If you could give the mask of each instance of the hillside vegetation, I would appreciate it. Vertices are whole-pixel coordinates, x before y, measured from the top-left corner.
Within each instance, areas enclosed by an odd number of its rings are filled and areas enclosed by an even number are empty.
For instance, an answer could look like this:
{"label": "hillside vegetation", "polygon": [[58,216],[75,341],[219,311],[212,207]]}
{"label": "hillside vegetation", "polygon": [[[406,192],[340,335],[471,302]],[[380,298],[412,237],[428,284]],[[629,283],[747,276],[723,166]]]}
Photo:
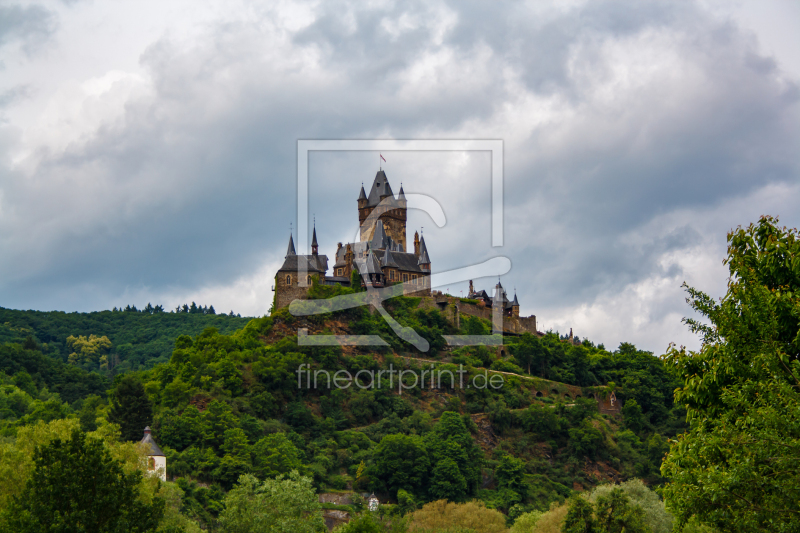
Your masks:
{"label": "hillside vegetation", "polygon": [[[168,361],[174,347],[175,340],[180,334],[197,335],[208,327],[215,327],[219,332],[230,333],[243,327],[249,319],[229,314],[217,314],[212,307],[198,307],[194,302],[181,307],[178,312],[166,312],[159,306],[154,307],[149,304],[141,311],[131,306],[119,310],[85,313],[53,311],[46,312],[13,310],[0,307],[0,344],[13,343],[23,344],[27,338],[41,351],[54,359],[67,362],[71,354],[76,353],[76,366],[89,371],[97,371],[109,375],[148,368],[158,363]],[[107,343],[98,340],[106,336]]]}
{"label": "hillside vegetation", "polygon": [[[155,336],[137,346],[160,346],[167,340],[157,332],[175,332],[182,322],[198,327],[199,319],[230,327],[236,317],[161,313],[107,312],[76,315],[74,324],[86,329],[70,330],[69,316],[14,311],[14,329],[26,341],[7,343],[0,349],[2,433],[9,436],[32,424],[76,418],[84,431],[93,431],[112,420],[122,425],[123,433],[140,438],[141,430],[126,428],[126,420],[148,420],[168,459],[168,472],[182,492],[182,512],[204,527],[215,528],[227,493],[245,473],[264,480],[295,471],[308,477],[316,491],[373,491],[395,504],[394,512],[403,514],[435,500],[464,502],[474,498],[512,518],[527,512],[542,511],[580,491],[602,483],[638,477],[660,484],[659,466],[669,438],[681,428],[684,412],[672,404],[671,390],[677,385],[661,360],[626,343],[613,353],[586,341],[577,344],[551,332],[541,338],[530,335],[506,339],[505,358],[484,346],[445,351],[441,334],[487,332],[489,325],[476,319],[465,320],[460,333],[438,311],[419,308],[419,299],[398,297],[388,304],[394,317],[402,324],[414,327],[431,342],[431,353],[419,353],[392,334],[382,317],[363,308],[300,320],[281,310],[272,317],[252,319],[243,328],[226,333],[210,326],[195,334],[180,334],[172,341],[169,360],[144,359],[152,368],[116,374],[112,381],[61,349],[58,339],[88,335],[84,342],[90,346],[103,334],[113,345],[127,336],[126,324]],[[299,326],[320,333],[379,334],[391,345],[380,349],[298,346],[294,333]],[[534,391],[560,386],[558,382],[615,394],[625,406],[619,419],[599,414],[594,399],[537,398]],[[462,388],[445,380],[443,389],[411,386],[431,368],[455,372],[463,367],[465,383],[490,370],[505,372],[500,388]],[[297,387],[300,366],[310,371],[347,372],[365,377],[343,389]],[[405,370],[403,391],[384,375],[371,380],[366,375],[391,368]],[[131,399],[138,387],[148,413],[120,413],[124,406],[142,403]]]}

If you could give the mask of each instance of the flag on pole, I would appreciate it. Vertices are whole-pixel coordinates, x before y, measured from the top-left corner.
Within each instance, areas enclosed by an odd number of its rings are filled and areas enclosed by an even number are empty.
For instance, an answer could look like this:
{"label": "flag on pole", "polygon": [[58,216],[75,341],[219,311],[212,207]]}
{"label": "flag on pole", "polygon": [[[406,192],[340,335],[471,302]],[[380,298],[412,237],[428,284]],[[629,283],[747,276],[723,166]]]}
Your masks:
{"label": "flag on pole", "polygon": [[386,162],[386,159],[381,155],[383,154],[379,154],[381,159],[385,162]]}

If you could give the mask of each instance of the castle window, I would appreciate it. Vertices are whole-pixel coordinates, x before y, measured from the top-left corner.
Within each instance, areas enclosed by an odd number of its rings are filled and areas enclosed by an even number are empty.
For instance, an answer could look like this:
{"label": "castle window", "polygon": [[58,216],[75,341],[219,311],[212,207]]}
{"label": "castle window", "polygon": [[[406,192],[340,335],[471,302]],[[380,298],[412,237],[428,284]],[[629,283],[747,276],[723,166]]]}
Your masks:
{"label": "castle window", "polygon": [[288,275],[286,277],[286,285],[291,285],[291,277],[292,276]]}
{"label": "castle window", "polygon": [[307,277],[307,282],[310,286],[312,283],[312,276],[310,275],[308,276]]}
{"label": "castle window", "polygon": [[337,270],[337,274],[338,276],[342,276],[343,274],[343,270],[342,268],[338,268]]}
{"label": "castle window", "polygon": [[413,275],[412,273],[412,283],[416,284],[417,282],[417,275]]}
{"label": "castle window", "polygon": [[404,272],[403,277],[403,282],[407,282],[408,280],[408,274],[405,274]]}
{"label": "castle window", "polygon": [[390,271],[390,280],[393,281],[394,281],[395,277],[395,273],[394,271]]}

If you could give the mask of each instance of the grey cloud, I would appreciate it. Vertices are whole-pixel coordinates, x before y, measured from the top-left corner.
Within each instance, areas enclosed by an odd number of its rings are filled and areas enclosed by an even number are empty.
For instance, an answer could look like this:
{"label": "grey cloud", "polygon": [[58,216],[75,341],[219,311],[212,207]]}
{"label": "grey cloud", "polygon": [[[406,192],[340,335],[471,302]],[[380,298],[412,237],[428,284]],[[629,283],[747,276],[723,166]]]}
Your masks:
{"label": "grey cloud", "polygon": [[26,6],[13,4],[0,7],[0,47],[13,42],[19,42],[23,51],[29,55],[50,39],[57,26],[57,20],[54,14],[40,5],[36,4]]}
{"label": "grey cloud", "polygon": [[[426,225],[426,235],[436,268],[457,267],[501,253],[511,256],[515,268],[504,283],[516,287],[525,310],[545,317],[549,309],[593,301],[652,275],[675,279],[681,267],[660,262],[664,253],[701,247],[709,237],[690,219],[673,227],[641,229],[656,217],[681,209],[697,213],[777,182],[797,182],[797,85],[781,78],[772,61],[758,55],[739,30],[686,2],[590,3],[580,8],[537,12],[520,3],[394,3],[365,8],[322,2],[311,25],[294,33],[276,26],[278,18],[267,10],[260,20],[235,20],[214,26],[188,45],[161,38],[141,58],[153,82],[153,94],[129,102],[123,118],[108,125],[91,141],[45,157],[28,180],[18,171],[0,185],[0,224],[4,229],[0,305],[89,309],[120,304],[117,296],[132,287],[147,287],[153,292],[226,283],[282,256],[296,203],[296,139],[305,138],[505,137],[506,248],[489,247],[488,190],[480,157],[473,160],[478,169],[459,177],[432,158],[428,169],[405,161],[389,171],[391,181],[452,201],[444,207],[453,224],[438,231]],[[376,164],[358,154],[346,157],[311,157],[311,212],[316,214],[323,252],[330,254],[355,224],[355,201],[361,181],[371,182]],[[655,32],[669,35],[676,64],[658,67],[668,87],[652,80],[621,89],[618,97],[603,100],[593,92],[618,66],[600,52],[603,42],[617,43]],[[521,130],[509,108],[523,114],[528,97],[559,108],[552,122]],[[414,77],[409,74],[423,56],[451,58]],[[400,25],[405,16],[414,18],[416,26],[392,36],[381,24]]]}

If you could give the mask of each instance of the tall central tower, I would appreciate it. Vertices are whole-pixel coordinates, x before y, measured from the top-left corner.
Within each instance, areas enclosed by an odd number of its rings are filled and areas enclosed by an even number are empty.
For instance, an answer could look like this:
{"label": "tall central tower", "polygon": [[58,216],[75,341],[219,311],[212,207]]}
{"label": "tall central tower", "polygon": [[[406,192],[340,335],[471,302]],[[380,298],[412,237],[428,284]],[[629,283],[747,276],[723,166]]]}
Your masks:
{"label": "tall central tower", "polygon": [[385,173],[383,170],[379,170],[367,195],[362,185],[358,201],[360,232],[360,242],[371,241],[377,220],[382,220],[386,234],[394,241],[401,244],[403,251],[407,251],[406,231],[407,211],[407,205],[402,185],[397,198],[395,198]]}

